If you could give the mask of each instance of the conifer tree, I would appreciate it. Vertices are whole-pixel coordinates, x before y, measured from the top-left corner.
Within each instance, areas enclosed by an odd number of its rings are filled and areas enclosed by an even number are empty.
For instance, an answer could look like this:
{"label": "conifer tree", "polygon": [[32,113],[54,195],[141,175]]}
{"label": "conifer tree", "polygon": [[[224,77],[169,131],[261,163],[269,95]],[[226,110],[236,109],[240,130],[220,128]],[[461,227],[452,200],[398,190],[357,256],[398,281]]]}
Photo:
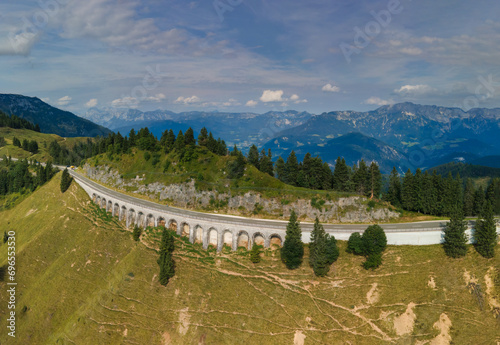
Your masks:
{"label": "conifer tree", "polygon": [[260,250],[260,246],[255,243],[254,243],[250,252],[250,258],[251,262],[255,264],[260,262],[261,261]]}
{"label": "conifer tree", "polygon": [[473,215],[476,216],[481,214],[483,205],[484,205],[485,199],[485,194],[483,189],[481,185],[475,192],[474,195],[473,211]]}
{"label": "conifer tree", "polygon": [[138,226],[136,224],[133,230],[133,238],[135,241],[139,241],[140,237],[142,233],[142,229]]}
{"label": "conifer tree", "polygon": [[184,136],[185,145],[196,145],[196,141],[194,137],[194,132],[192,128],[190,126],[186,131],[184,135]]}
{"label": "conifer tree", "polygon": [[294,210],[292,210],[286,232],[285,241],[281,250],[281,260],[289,269],[293,269],[297,268],[301,265],[304,253],[303,244],[301,238],[301,229]]}
{"label": "conifer tree", "polygon": [[468,239],[465,232],[467,228],[467,223],[464,219],[463,214],[461,208],[456,207],[452,212],[449,223],[447,223],[444,232],[444,238],[443,247],[446,255],[453,258],[457,258],[465,256],[467,252],[467,243]]}
{"label": "conifer tree", "polygon": [[346,247],[346,252],[351,253],[357,255],[362,255],[364,252],[363,243],[361,235],[359,232],[355,232],[350,235],[350,236],[348,240],[347,249]]}
{"label": "conifer tree", "polygon": [[431,175],[426,170],[422,177],[422,186],[421,191],[422,201],[421,199],[422,212],[425,214],[431,214],[433,206],[437,201],[437,195]]}
{"label": "conifer tree", "polygon": [[60,185],[61,192],[63,193],[69,188],[71,184],[73,179],[68,172],[68,171],[66,168],[62,173]]}
{"label": "conifer tree", "polygon": [[414,210],[414,194],[413,179],[413,175],[410,169],[408,169],[404,176],[402,185],[401,190],[401,201],[403,208],[410,211]]}
{"label": "conifer tree", "polygon": [[497,240],[498,238],[496,230],[496,223],[494,218],[493,213],[491,202],[486,201],[482,209],[479,219],[477,220],[474,234],[475,242],[475,248],[479,254],[486,258],[493,258],[495,255],[495,248],[497,244]]}
{"label": "conifer tree", "polygon": [[291,185],[296,186],[297,186],[298,177],[299,171],[299,166],[297,158],[294,151],[292,150],[286,161],[285,168],[286,173],[285,174],[286,179],[284,182]]}
{"label": "conifer tree", "polygon": [[368,189],[369,195],[366,195],[371,198],[376,197],[374,198],[379,198],[380,193],[382,184],[382,176],[380,172],[379,167],[374,161],[370,165],[369,169],[368,182]]}
{"label": "conifer tree", "polygon": [[358,194],[364,195],[367,190],[368,179],[369,175],[368,172],[368,168],[364,160],[362,159],[361,159],[354,173],[352,178],[355,190]]}
{"label": "conifer tree", "polygon": [[385,196],[385,200],[389,201],[392,205],[397,206],[401,206],[401,183],[400,179],[399,174],[396,169],[396,167],[393,167],[389,179],[389,183],[388,190]]}
{"label": "conifer tree", "polygon": [[463,208],[464,216],[472,216],[474,211],[474,196],[475,192],[472,180],[473,179],[469,178],[466,180],[466,184],[464,194],[464,199]]}
{"label": "conifer tree", "polygon": [[349,170],[348,166],[347,166],[344,158],[338,157],[336,161],[336,163],[333,174],[333,189],[337,191],[348,191],[349,174]]}
{"label": "conifer tree", "polygon": [[280,181],[285,182],[286,180],[286,171],[285,162],[284,160],[281,156],[276,160],[275,167],[276,176]]}
{"label": "conifer tree", "polygon": [[327,234],[326,237],[326,253],[327,259],[330,265],[334,263],[338,258],[340,253],[337,244],[337,242],[334,236],[332,235]]}
{"label": "conifer tree", "polygon": [[413,177],[412,189],[413,199],[413,209],[418,212],[421,212],[423,207],[422,183],[423,178],[422,173],[420,168],[417,168],[417,169],[414,176]]}
{"label": "conifer tree", "polygon": [[161,285],[167,285],[169,279],[175,275],[175,263],[173,258],[174,244],[174,238],[172,232],[166,228],[164,228],[162,234],[160,248],[160,255],[157,262],[159,264],[160,268],[159,280]]}
{"label": "conifer tree", "polygon": [[208,132],[206,128],[204,126],[200,131],[199,135],[198,136],[198,145],[202,146],[206,146],[207,145],[208,137]]}

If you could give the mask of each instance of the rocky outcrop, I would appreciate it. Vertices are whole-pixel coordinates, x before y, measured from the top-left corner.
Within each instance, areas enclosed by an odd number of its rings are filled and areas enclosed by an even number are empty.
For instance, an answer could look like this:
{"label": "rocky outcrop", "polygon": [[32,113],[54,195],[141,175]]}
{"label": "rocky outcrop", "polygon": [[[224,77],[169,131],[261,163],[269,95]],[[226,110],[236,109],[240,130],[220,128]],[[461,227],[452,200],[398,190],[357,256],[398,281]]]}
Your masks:
{"label": "rocky outcrop", "polygon": [[84,171],[89,178],[117,188],[148,196],[154,199],[165,200],[169,205],[191,209],[201,209],[216,212],[222,211],[226,213],[246,216],[254,214],[271,216],[280,219],[288,219],[292,209],[298,214],[301,219],[311,221],[318,215],[321,222],[338,223],[369,222],[379,222],[399,217],[399,213],[384,207],[367,207],[366,198],[359,196],[341,197],[334,200],[324,200],[314,203],[307,199],[301,199],[290,201],[279,198],[266,198],[257,192],[248,192],[242,195],[232,195],[228,193],[218,193],[217,191],[197,190],[194,180],[184,183],[166,185],[158,182],[148,184],[144,184],[144,175],[129,179],[122,178],[117,170],[113,170],[107,166],[99,166],[95,167],[85,164]]}

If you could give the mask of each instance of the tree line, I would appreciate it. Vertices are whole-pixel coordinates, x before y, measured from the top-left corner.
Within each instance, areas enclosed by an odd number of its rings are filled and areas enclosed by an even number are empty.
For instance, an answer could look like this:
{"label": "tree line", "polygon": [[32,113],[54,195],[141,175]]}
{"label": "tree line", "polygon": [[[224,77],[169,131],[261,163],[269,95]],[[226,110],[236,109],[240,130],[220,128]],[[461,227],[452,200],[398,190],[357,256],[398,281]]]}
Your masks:
{"label": "tree line", "polygon": [[15,115],[10,115],[10,116],[1,111],[0,112],[0,127],[7,127],[17,129],[25,129],[32,130],[38,132],[40,132],[40,128],[38,124],[34,124],[31,122]]}
{"label": "tree line", "polygon": [[39,148],[38,144],[36,140],[30,140],[24,139],[21,144],[21,142],[17,137],[13,137],[13,142],[12,140],[13,145],[31,153],[34,154],[38,153]]}
{"label": "tree line", "polygon": [[401,179],[395,167],[393,169],[389,178],[387,191],[382,198],[395,206],[409,211],[413,211],[431,215],[444,216],[450,216],[456,208],[460,208],[465,216],[475,216],[479,215],[486,200],[490,202],[494,213],[500,214],[500,178],[492,179],[485,192],[482,187],[475,188],[472,180],[468,178],[465,183],[465,188],[463,188],[463,182],[458,173],[454,178],[450,172],[445,179],[434,171],[430,173],[427,171],[423,172],[418,168],[414,175],[409,169]]}
{"label": "tree line", "polygon": [[2,163],[2,169],[0,169],[0,195],[6,195],[12,193],[20,192],[21,193],[34,191],[39,186],[43,185],[53,177],[57,171],[57,169],[53,168],[50,162],[46,164],[45,167],[38,163],[29,162],[28,160],[22,160],[16,161],[4,156]]}

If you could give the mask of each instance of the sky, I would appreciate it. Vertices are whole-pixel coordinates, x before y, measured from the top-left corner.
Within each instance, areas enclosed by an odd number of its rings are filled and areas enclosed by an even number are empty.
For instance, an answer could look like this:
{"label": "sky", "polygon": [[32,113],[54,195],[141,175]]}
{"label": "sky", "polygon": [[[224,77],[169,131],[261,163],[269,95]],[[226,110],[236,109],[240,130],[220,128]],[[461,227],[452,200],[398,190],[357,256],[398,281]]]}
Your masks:
{"label": "sky", "polygon": [[129,0],[19,0],[0,3],[0,92],[35,96],[54,106],[82,115],[90,108],[132,108],[142,110],[166,109],[177,112],[198,110],[260,113],[293,109],[317,114],[337,110],[371,110],[383,105],[408,101],[416,103],[459,107],[467,110],[475,107],[500,108],[500,2],[493,0],[476,1],[346,0],[327,1],[313,0],[205,0],[201,1]]}

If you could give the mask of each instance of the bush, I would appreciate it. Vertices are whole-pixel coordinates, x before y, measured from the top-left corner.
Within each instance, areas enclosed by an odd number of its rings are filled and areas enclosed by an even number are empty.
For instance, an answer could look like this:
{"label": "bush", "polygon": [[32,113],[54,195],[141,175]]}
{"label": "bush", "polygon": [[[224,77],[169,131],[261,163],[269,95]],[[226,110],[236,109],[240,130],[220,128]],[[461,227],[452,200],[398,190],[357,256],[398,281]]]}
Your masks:
{"label": "bush", "polygon": [[144,154],[144,158],[147,162],[151,157],[151,155],[147,150]]}
{"label": "bush", "polygon": [[69,188],[71,184],[73,179],[69,174],[68,170],[66,169],[65,169],[62,174],[60,185],[61,192],[63,193]]}
{"label": "bush", "polygon": [[135,241],[139,241],[140,237],[142,233],[142,229],[138,226],[136,225],[133,230],[133,238]]}
{"label": "bush", "polygon": [[260,250],[260,246],[254,243],[250,252],[250,258],[251,262],[255,264],[260,262],[261,261]]}
{"label": "bush", "polygon": [[378,225],[370,225],[364,232],[362,236],[364,255],[370,256],[370,255],[382,253],[385,249],[387,245],[387,239],[384,230]]}
{"label": "bush", "polygon": [[382,253],[376,253],[378,254],[373,254],[368,256],[366,260],[363,264],[363,267],[366,269],[373,269],[377,268],[381,265],[382,261]]}
{"label": "bush", "polygon": [[357,232],[355,232],[350,235],[348,242],[346,251],[349,253],[352,253],[356,255],[364,255],[363,242],[361,235]]}

